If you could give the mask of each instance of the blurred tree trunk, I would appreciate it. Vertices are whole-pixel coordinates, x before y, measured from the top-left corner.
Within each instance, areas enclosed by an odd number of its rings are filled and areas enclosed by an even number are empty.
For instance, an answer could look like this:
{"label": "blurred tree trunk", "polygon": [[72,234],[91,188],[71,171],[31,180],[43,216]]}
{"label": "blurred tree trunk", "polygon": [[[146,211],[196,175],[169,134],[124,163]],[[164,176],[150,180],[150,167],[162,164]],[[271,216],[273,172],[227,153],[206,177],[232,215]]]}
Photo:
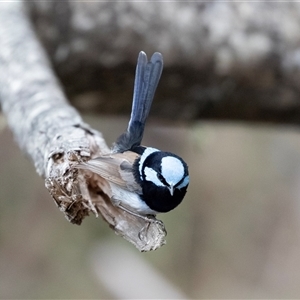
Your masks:
{"label": "blurred tree trunk", "polygon": [[128,114],[131,104],[134,70],[137,55],[140,50],[144,50],[150,55],[155,51],[160,51],[164,55],[165,67],[151,115],[168,119],[185,121],[204,119],[238,120],[298,124],[300,117],[299,85],[300,77],[300,3],[242,3],[218,2],[194,3],[175,2],[95,2],[67,1],[55,2],[34,1],[26,3],[38,34],[69,97],[75,106],[83,110],[113,114]]}

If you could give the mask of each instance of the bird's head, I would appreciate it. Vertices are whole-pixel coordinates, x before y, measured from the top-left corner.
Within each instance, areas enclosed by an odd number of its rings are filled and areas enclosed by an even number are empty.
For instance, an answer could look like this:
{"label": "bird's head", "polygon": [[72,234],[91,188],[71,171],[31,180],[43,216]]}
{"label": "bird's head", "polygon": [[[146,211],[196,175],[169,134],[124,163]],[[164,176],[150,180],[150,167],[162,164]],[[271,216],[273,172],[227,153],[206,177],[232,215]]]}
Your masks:
{"label": "bird's head", "polygon": [[140,158],[139,170],[141,182],[143,189],[144,198],[151,202],[154,202],[162,207],[160,211],[167,211],[174,208],[182,201],[189,183],[188,165],[183,160],[183,159],[173,153],[160,151],[155,149],[153,150],[147,148]]}

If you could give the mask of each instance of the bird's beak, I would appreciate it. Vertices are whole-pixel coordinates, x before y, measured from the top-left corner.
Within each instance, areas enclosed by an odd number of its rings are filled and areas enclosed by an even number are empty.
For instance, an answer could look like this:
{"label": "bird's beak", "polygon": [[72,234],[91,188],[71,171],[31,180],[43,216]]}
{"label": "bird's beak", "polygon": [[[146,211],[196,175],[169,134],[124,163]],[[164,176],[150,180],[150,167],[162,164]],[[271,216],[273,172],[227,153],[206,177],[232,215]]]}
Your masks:
{"label": "bird's beak", "polygon": [[174,192],[174,186],[172,185],[171,184],[168,188],[170,192],[171,196],[173,196]]}

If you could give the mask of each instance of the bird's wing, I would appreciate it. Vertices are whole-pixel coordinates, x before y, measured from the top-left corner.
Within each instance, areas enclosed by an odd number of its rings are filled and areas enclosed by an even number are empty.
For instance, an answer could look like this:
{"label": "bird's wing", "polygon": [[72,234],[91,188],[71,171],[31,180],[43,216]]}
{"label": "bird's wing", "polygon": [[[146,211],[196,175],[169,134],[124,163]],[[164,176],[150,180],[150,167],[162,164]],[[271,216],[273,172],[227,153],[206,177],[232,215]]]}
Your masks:
{"label": "bird's wing", "polygon": [[132,151],[127,151],[123,153],[118,153],[106,155],[101,156],[86,162],[83,162],[77,165],[76,168],[87,170],[97,174],[108,181],[113,183],[119,186],[132,192],[141,193],[141,189],[140,185],[136,182],[133,171],[133,164],[135,160],[140,156]]}

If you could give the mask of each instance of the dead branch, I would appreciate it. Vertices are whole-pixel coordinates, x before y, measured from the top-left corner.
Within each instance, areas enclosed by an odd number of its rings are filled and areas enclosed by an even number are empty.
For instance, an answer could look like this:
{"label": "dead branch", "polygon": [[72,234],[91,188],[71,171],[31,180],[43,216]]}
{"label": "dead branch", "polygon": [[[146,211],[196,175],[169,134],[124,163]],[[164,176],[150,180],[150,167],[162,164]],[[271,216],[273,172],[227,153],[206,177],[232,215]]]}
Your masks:
{"label": "dead branch", "polygon": [[0,99],[4,113],[19,145],[29,156],[33,162],[39,175],[45,178],[46,186],[59,208],[70,222],[80,224],[84,217],[88,216],[91,212],[97,216],[101,215],[106,222],[120,235],[132,243],[141,251],[148,251],[164,245],[166,233],[162,222],[154,219],[151,223],[129,214],[122,210],[113,206],[104,188],[105,183],[101,178],[84,173],[72,166],[110,151],[101,134],[84,123],[78,113],[68,102],[52,70],[45,54],[32,29],[22,3],[18,2],[7,2],[1,4],[0,17],[1,22],[0,31],[0,39],[1,43],[0,52]]}

